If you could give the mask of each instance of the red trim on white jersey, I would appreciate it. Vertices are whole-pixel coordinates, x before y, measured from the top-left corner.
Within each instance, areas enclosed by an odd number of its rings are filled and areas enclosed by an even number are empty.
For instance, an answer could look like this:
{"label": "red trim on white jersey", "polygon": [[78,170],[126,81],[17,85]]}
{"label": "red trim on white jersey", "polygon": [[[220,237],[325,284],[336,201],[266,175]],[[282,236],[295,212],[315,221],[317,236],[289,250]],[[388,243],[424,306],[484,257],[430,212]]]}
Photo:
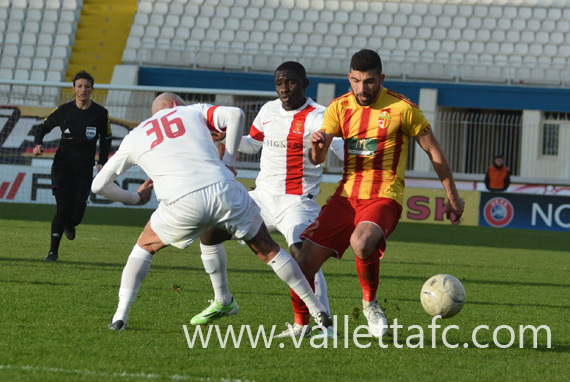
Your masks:
{"label": "red trim on white jersey", "polygon": [[[125,137],[117,151],[105,166],[108,174],[121,174],[136,163],[154,182],[154,191],[159,201],[169,204],[189,193],[215,183],[236,179],[234,175],[219,158],[219,154],[208,127],[208,111],[213,114],[214,108],[204,104],[194,104],[159,111],[149,119],[142,122]],[[159,134],[165,134],[161,141],[152,150],[148,149],[152,142],[156,141]],[[167,131],[174,128],[173,124],[178,128],[177,132],[185,131],[184,135]],[[148,129],[147,124],[152,128],[156,129],[156,133],[147,134]],[[223,115],[223,108],[218,110],[214,119],[221,120],[216,116]],[[151,126],[154,120],[158,127]]]}
{"label": "red trim on white jersey", "polygon": [[[207,125],[208,129],[212,131],[216,131],[214,116],[214,112],[218,107],[217,105],[209,108],[208,107],[207,114]],[[223,131],[226,129],[219,129]]]}
{"label": "red trim on white jersey", "polygon": [[305,130],[305,122],[308,114],[316,108],[309,106],[298,113],[295,114],[287,137],[287,157],[286,162],[287,170],[285,182],[285,194],[302,195],[303,193],[303,171],[304,167],[303,144],[303,138]]}
{"label": "red trim on white jersey", "polygon": [[306,196],[310,199],[317,196],[319,192],[319,187],[322,177],[322,166],[313,165],[306,154],[310,146],[310,136],[321,128],[325,109],[324,107],[316,103],[309,98],[303,106],[295,110],[284,110],[280,99],[270,101],[263,105],[253,122],[248,141],[248,150],[254,151],[255,146],[262,148],[260,162],[260,171],[256,181],[256,187],[271,195]]}
{"label": "red trim on white jersey", "polygon": [[258,141],[262,142],[264,138],[264,133],[260,131],[252,124],[249,134],[252,138]]}

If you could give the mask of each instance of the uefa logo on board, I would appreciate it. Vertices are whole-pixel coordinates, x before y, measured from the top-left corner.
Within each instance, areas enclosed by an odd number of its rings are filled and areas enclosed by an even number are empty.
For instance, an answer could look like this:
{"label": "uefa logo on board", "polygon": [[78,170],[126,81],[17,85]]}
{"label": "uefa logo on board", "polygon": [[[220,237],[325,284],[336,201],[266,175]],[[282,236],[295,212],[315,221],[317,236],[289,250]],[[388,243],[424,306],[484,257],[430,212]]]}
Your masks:
{"label": "uefa logo on board", "polygon": [[494,227],[503,227],[509,224],[513,218],[514,214],[514,209],[510,201],[502,197],[496,197],[489,200],[486,204],[484,208],[484,218],[488,224]]}

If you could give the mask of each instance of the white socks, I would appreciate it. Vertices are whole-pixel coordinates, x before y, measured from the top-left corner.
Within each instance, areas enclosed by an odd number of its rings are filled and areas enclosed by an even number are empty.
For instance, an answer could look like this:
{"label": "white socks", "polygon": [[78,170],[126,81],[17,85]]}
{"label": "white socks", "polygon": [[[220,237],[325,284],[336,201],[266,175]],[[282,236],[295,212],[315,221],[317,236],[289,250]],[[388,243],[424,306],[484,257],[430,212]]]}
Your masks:
{"label": "white socks", "polygon": [[[280,248],[280,252],[268,263],[280,279],[287,283],[299,296],[307,305],[311,312],[318,311],[323,311],[330,312],[330,308],[328,300],[327,287],[323,274],[321,270],[315,275],[315,293],[313,294],[310,286],[303,274],[296,261],[286,252]],[[221,304],[226,305],[232,302],[232,295],[228,287],[227,270],[227,256],[223,244],[213,245],[205,245],[200,242],[201,256],[205,271],[209,274],[214,292],[216,301]]]}
{"label": "white socks", "polygon": [[200,242],[201,256],[205,271],[209,274],[215,294],[215,300],[222,305],[227,305],[231,303],[232,299],[232,295],[228,287],[227,272],[227,256],[223,244],[211,245],[205,245]]}
{"label": "white socks", "polygon": [[119,292],[119,301],[117,311],[113,317],[112,322],[119,320],[123,321],[126,326],[129,314],[129,310],[135,300],[142,282],[147,275],[148,274],[153,256],[148,252],[136,244],[131,253],[123,270]]}
{"label": "white socks", "polygon": [[316,296],[326,309],[329,314],[331,313],[329,303],[327,285],[323,273],[321,269],[315,274],[314,284],[315,286],[315,294]]}
{"label": "white socks", "polygon": [[305,277],[298,264],[291,256],[290,254],[281,249],[280,249],[279,253],[268,263],[279,278],[288,284],[290,288],[294,290],[297,294],[305,303],[311,313],[315,313],[325,311],[329,312],[324,305],[319,301],[313,292],[310,285]]}

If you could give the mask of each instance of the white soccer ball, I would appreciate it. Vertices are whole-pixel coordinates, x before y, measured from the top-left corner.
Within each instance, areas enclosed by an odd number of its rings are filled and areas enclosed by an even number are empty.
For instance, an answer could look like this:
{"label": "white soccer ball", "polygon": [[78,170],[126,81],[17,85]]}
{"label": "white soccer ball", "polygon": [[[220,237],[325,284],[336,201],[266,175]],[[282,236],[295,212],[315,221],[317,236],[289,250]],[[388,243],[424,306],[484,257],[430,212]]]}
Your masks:
{"label": "white soccer ball", "polygon": [[440,315],[444,318],[448,318],[457,314],[463,307],[465,300],[465,290],[463,285],[456,277],[446,274],[437,274],[426,281],[422,288],[420,298],[422,306],[426,312],[432,316]]}

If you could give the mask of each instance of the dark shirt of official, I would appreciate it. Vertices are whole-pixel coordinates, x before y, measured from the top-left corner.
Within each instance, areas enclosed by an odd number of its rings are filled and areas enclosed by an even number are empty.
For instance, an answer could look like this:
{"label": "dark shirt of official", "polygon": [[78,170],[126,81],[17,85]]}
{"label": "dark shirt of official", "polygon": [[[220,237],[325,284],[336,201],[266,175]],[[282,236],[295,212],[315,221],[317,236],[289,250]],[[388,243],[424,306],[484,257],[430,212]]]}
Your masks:
{"label": "dark shirt of official", "polygon": [[75,101],[73,101],[59,106],[48,116],[36,131],[34,143],[43,144],[43,137],[59,125],[62,134],[54,160],[66,162],[75,165],[93,166],[96,152],[97,143],[100,139],[100,151],[98,163],[103,165],[107,162],[111,146],[111,130],[107,109],[92,101],[90,107],[84,110],[77,107]]}

